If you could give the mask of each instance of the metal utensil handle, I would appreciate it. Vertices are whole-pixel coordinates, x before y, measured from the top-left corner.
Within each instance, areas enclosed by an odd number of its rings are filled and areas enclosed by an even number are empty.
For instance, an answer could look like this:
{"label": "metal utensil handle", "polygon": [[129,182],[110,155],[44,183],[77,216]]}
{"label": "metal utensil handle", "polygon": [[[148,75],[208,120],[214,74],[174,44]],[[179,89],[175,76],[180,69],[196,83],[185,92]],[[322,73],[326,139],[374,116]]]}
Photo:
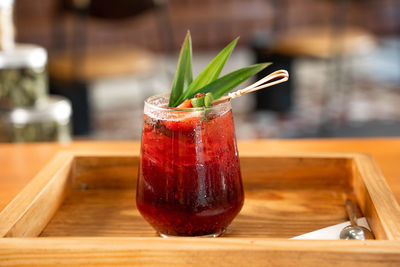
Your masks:
{"label": "metal utensil handle", "polygon": [[353,201],[349,199],[347,199],[345,203],[345,208],[350,221],[352,226],[358,226],[357,223],[357,219],[356,212],[354,206]]}

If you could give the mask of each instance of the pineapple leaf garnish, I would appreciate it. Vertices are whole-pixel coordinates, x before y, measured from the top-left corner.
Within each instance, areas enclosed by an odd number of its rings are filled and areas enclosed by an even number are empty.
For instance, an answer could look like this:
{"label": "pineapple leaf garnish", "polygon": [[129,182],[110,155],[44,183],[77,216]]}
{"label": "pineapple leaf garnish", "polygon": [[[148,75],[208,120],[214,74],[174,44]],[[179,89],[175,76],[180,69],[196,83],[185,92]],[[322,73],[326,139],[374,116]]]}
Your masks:
{"label": "pineapple leaf garnish", "polygon": [[192,72],[192,49],[190,32],[188,31],[181,49],[176,71],[172,86],[169,102],[169,106],[171,107],[188,87],[192,82],[193,77]]}
{"label": "pineapple leaf garnish", "polygon": [[[219,53],[200,73],[192,82],[192,52],[190,32],[188,32],[183,43],[181,50],[176,73],[174,79],[171,93],[169,101],[169,107],[185,106],[189,105],[193,107],[207,107],[212,105],[212,101],[217,100],[234,88],[252,76],[261,71],[272,63],[261,63],[242,68],[218,78],[226,62],[237,43],[238,37],[234,40],[223,49]],[[186,105],[183,104],[185,101]]]}
{"label": "pineapple leaf garnish", "polygon": [[191,97],[188,96],[194,96],[198,91],[200,89],[218,78],[227,60],[231,54],[239,38],[237,38],[229,44],[219,53],[193,81],[189,86],[187,90],[183,92],[183,93],[173,105],[175,107],[177,106],[185,100]]}

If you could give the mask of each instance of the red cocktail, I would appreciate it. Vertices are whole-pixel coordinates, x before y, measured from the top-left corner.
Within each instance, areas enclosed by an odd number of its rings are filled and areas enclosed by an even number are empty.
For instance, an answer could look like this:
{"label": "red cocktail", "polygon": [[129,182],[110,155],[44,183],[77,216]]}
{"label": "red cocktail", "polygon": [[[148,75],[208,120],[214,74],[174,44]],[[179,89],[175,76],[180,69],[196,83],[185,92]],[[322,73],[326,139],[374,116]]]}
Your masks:
{"label": "red cocktail", "polygon": [[136,199],[138,208],[143,216],[158,232],[162,236],[218,236],[222,234],[243,206],[244,197],[230,101],[209,108],[191,109],[177,109],[165,108],[168,100],[167,94],[148,98],[145,103],[140,164]]}

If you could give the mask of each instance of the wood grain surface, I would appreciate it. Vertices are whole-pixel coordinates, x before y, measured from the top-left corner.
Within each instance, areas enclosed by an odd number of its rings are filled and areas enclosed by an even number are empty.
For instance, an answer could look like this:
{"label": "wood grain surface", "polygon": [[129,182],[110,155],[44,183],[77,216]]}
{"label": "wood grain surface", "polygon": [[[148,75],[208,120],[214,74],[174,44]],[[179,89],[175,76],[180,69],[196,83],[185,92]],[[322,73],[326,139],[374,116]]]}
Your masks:
{"label": "wood grain surface", "polygon": [[[400,240],[350,241],[309,241],[261,238],[255,236],[260,233],[270,237],[276,237],[265,228],[256,228],[266,220],[273,228],[292,215],[299,220],[307,222],[311,218],[301,217],[300,210],[311,217],[320,208],[317,200],[329,195],[329,200],[321,208],[327,212],[313,220],[313,226],[324,225],[328,221],[343,220],[344,212],[340,206],[345,196],[352,196],[356,198],[363,213],[380,225],[381,214],[377,211],[382,209],[367,209],[383,202],[396,203],[395,198],[400,201],[400,137],[377,139],[281,140],[241,141],[239,145],[240,156],[258,158],[268,153],[282,156],[307,152],[358,152],[371,154],[380,167],[370,170],[368,164],[355,170],[347,159],[341,159],[331,166],[322,160],[318,166],[327,165],[326,169],[316,166],[321,172],[321,177],[329,177],[328,173],[335,174],[339,183],[335,185],[329,178],[324,184],[312,177],[308,177],[301,168],[295,171],[313,188],[313,194],[307,192],[306,184],[287,190],[281,190],[282,181],[273,179],[262,188],[255,187],[261,177],[253,176],[254,180],[246,184],[246,205],[241,214],[233,223],[227,238],[209,239],[183,238],[164,240],[154,236],[150,228],[145,226],[135,229],[132,224],[122,224],[118,230],[110,229],[109,225],[129,218],[143,221],[135,212],[134,206],[125,206],[120,203],[134,198],[134,190],[128,190],[122,185],[133,182],[122,175],[115,184],[110,178],[100,183],[91,173],[96,173],[95,162],[90,160],[72,168],[79,173],[80,180],[65,180],[67,184],[51,182],[49,189],[65,188],[69,183],[71,190],[63,202],[63,191],[54,191],[59,202],[49,203],[48,213],[44,213],[44,219],[35,220],[27,235],[37,235],[37,229],[47,224],[40,238],[0,238],[0,265],[76,265],[185,266],[266,266],[400,266]],[[2,165],[0,173],[0,215],[8,211],[3,209],[29,182],[38,185],[32,177],[39,176],[42,169],[59,150],[81,151],[83,155],[105,150],[105,156],[115,150],[131,155],[138,156],[139,142],[75,142],[67,146],[49,143],[16,145],[12,144],[0,144],[0,161]],[[370,191],[390,191],[385,182],[377,184],[372,183],[362,184],[356,172],[372,172],[381,177],[381,168],[395,197],[368,198]],[[17,235],[25,236],[21,230],[29,223],[23,217],[32,215],[21,206],[24,216],[10,219],[8,223],[15,226]],[[290,223],[284,227],[282,237],[309,230],[304,225],[295,226]],[[71,220],[72,215],[81,216],[72,212],[89,207],[91,211],[84,217]],[[84,237],[83,229],[88,225],[95,230],[89,233],[96,237]],[[382,232],[392,231],[396,240],[398,229],[389,229],[387,225],[381,225]],[[43,205],[40,199],[30,199],[34,211],[38,210],[35,205]],[[399,222],[398,211],[384,218]],[[136,172],[135,167],[129,167],[132,161],[122,163],[129,172]],[[343,173],[352,172],[354,179],[350,184]],[[101,171],[106,177],[113,178],[114,171]],[[60,206],[50,222],[46,223],[56,206]],[[60,172],[57,177],[72,177],[66,172]],[[108,212],[110,216],[96,216],[97,212]],[[250,168],[245,159],[242,163],[243,169]],[[292,208],[282,208],[283,203],[291,203]],[[260,204],[260,200],[268,199],[268,205]],[[321,190],[325,183],[329,192]],[[289,174],[283,183],[290,183]],[[63,229],[67,232],[61,236],[57,236]],[[138,230],[145,236],[137,238]],[[78,231],[70,235],[72,227]],[[250,230],[243,232],[239,231],[242,227]],[[121,237],[124,232],[133,235]],[[391,238],[382,234],[379,238]],[[244,238],[242,234],[254,236]],[[275,173],[271,166],[270,173]],[[349,189],[354,189],[354,196]],[[19,201],[28,200],[21,197]],[[380,228],[373,224],[374,229]],[[82,227],[76,227],[80,222]]]}
{"label": "wood grain surface", "polygon": [[358,202],[364,214],[371,226],[377,239],[381,239],[400,240],[400,229],[399,225],[400,219],[400,207],[396,201],[380,170],[379,170],[371,157],[367,155],[359,155],[354,159],[353,188]]}
{"label": "wood grain surface", "polygon": [[[400,155],[400,138],[368,138],[360,139],[308,139],[278,140],[274,139],[268,140],[255,140],[247,141],[243,140],[238,142],[238,147],[240,155],[250,155],[254,156],[261,155],[266,152],[270,153],[281,154],[303,152],[347,152],[366,153],[371,155],[377,163],[383,173],[398,202],[400,201],[400,167],[399,163]],[[62,145],[54,143],[5,144],[0,144],[0,161],[1,165],[0,176],[0,210],[4,209],[7,204],[16,196],[55,155],[59,150],[88,151],[111,151],[116,150],[130,152],[139,152],[140,146],[140,142],[93,142],[82,141],[78,142],[74,142],[68,145]]]}
{"label": "wood grain surface", "polygon": [[[227,232],[225,237],[241,237],[288,238],[334,224],[346,221],[346,216],[343,206],[346,197],[353,197],[350,186],[352,177],[351,160],[335,155],[316,156],[311,157],[295,156],[291,158],[285,157],[242,157],[243,177],[246,198],[244,207]],[[155,236],[155,232],[143,219],[135,206],[135,192],[138,163],[138,157],[127,154],[123,156],[116,154],[114,157],[106,154],[100,156],[95,152],[84,152],[74,161],[72,185],[74,189],[53,218],[41,234],[41,236],[107,236],[148,237]]]}
{"label": "wood grain surface", "polygon": [[313,267],[362,266],[374,267],[387,266],[400,266],[400,241],[321,241],[293,240],[289,241],[272,239],[268,240],[249,240],[241,238],[219,238],[215,239],[183,238],[170,239],[150,238],[143,238],[139,240],[134,238],[13,238],[10,240],[0,239],[0,263],[11,266],[34,265],[58,266],[62,265],[87,266],[215,266],[286,266],[309,266]]}
{"label": "wood grain surface", "polygon": [[[297,155],[285,156],[265,155],[261,157],[242,156],[243,177],[246,199],[243,209],[226,234],[225,237],[270,238],[288,238],[345,221],[344,202],[346,198],[356,199],[361,203],[361,208],[367,216],[378,239],[400,239],[400,211],[383,177],[374,167],[374,162],[367,156],[355,154],[344,154],[301,153]],[[65,152],[59,153],[8,207],[0,216],[0,221],[12,222],[9,218],[15,218],[9,230],[3,229],[3,235],[9,237],[43,236],[106,236],[149,237],[154,236],[154,232],[143,219],[135,206],[135,193],[138,165],[138,157],[136,153],[131,154],[124,152],[82,152],[77,153]]]}
{"label": "wood grain surface", "polygon": [[[224,237],[244,237],[253,238],[257,237],[268,238],[288,238],[338,223],[346,221],[346,217],[343,207],[345,192],[326,190],[321,190],[317,192],[311,190],[289,191],[262,189],[245,191],[246,197],[245,204],[240,214],[234,221]],[[112,190],[102,189],[94,189],[92,190],[74,190],[64,203],[44,230],[39,236],[44,237],[80,236],[139,237],[152,237],[156,236],[155,232],[142,217],[135,206],[135,190],[116,189]]]}
{"label": "wood grain surface", "polygon": [[60,152],[55,157],[13,200],[0,214],[0,237],[25,236],[37,236],[47,224],[63,201],[69,187],[68,182],[68,177],[72,167],[73,155],[69,153],[64,153]]}

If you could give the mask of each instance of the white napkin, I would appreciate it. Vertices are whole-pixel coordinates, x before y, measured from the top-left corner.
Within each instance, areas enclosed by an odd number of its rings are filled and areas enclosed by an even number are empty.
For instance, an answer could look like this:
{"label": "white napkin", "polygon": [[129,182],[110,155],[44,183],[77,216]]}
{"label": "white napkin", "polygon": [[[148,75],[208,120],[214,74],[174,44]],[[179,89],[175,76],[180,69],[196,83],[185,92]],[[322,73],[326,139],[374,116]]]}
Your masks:
{"label": "white napkin", "polygon": [[[350,225],[350,221],[349,221],[347,222],[346,222],[331,226],[314,231],[307,233],[291,238],[292,239],[300,239],[319,240],[339,240],[340,238],[340,232],[345,226]],[[357,219],[357,224],[371,230],[369,226],[365,217],[362,217]]]}

